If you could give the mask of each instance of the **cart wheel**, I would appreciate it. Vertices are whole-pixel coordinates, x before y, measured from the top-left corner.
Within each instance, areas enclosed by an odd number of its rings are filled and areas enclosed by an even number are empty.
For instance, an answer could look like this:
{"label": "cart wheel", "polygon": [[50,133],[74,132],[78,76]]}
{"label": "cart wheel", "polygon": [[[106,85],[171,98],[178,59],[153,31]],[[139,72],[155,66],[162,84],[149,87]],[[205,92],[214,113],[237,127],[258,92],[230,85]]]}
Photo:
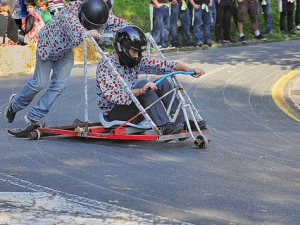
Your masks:
{"label": "cart wheel", "polygon": [[194,141],[194,144],[198,146],[198,147],[202,149],[206,149],[208,145],[209,140],[208,139],[206,136],[199,135],[198,137],[197,135],[197,139]]}
{"label": "cart wheel", "polygon": [[29,137],[32,139],[40,139],[41,135],[41,132],[39,130],[35,129],[34,131],[30,132]]}

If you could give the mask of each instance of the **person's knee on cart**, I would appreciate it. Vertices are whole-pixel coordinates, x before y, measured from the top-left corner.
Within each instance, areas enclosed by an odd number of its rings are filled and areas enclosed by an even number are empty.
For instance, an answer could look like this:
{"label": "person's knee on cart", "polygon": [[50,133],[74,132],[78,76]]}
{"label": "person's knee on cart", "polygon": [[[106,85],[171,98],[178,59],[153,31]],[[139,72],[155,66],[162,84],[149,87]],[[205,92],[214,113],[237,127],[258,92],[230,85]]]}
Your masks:
{"label": "person's knee on cart", "polygon": [[[142,30],[135,26],[125,26],[116,33],[114,44],[115,52],[107,55],[108,59],[128,87],[144,108],[151,104],[174,87],[166,80],[157,85],[153,82],[146,80],[138,80],[139,74],[150,74],[163,75],[177,70],[194,72],[194,77],[199,77],[205,73],[203,69],[197,68],[190,68],[178,62],[153,58],[148,56],[143,56],[142,52],[146,50],[147,46],[147,40]],[[128,120],[137,114],[139,111],[126,91],[122,82],[118,79],[116,74],[112,71],[106,60],[107,59],[101,58],[98,64],[96,72],[96,78],[97,104],[103,114],[107,116],[111,120]],[[171,101],[172,96],[167,96],[148,109],[147,113],[156,125],[161,128],[163,134],[174,134],[179,132],[186,128],[185,119],[181,110],[175,122],[171,122],[165,110]],[[144,119],[142,115],[130,122],[139,123]],[[175,112],[179,103],[177,98],[177,102],[172,107],[171,114]],[[200,121],[200,123],[205,125],[205,121]]]}

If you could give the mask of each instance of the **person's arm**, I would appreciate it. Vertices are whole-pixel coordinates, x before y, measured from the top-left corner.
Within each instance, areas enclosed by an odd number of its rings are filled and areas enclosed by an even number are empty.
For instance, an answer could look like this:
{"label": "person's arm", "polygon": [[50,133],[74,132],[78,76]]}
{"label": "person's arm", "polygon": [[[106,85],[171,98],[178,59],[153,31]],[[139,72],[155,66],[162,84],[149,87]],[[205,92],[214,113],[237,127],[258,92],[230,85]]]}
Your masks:
{"label": "person's arm", "polygon": [[[66,9],[68,11],[64,16],[64,18],[61,18],[61,22],[60,24],[61,28],[66,35],[69,39],[72,48],[74,48],[78,46],[82,43],[83,39],[83,34],[88,31],[86,30],[80,22],[79,18],[78,17],[78,11],[76,10],[77,6],[79,9],[79,5],[73,5],[69,4]],[[88,32],[92,33],[92,34],[96,30],[93,30]],[[94,38],[93,34],[92,35]]]}
{"label": "person's arm", "polygon": [[205,74],[205,71],[203,69],[199,68],[191,68],[182,64],[177,62],[176,67],[176,71],[181,71],[190,72],[192,71],[196,74],[192,75],[196,78],[200,77],[200,76]]}
{"label": "person's arm", "polygon": [[161,6],[161,4],[157,1],[159,0],[152,0],[153,4],[154,4],[155,8],[160,8]]}
{"label": "person's arm", "polygon": [[200,8],[200,5],[199,5],[194,2],[194,0],[189,0],[190,4],[192,5],[195,10],[196,8],[196,10]]}
{"label": "person's arm", "polygon": [[25,35],[24,39],[24,43],[28,44],[29,42],[30,44],[30,41],[35,39],[39,32],[45,24],[41,16],[37,13],[36,12],[36,17],[32,16],[34,18],[33,25],[32,29]]}
{"label": "person's arm", "polygon": [[138,89],[133,89],[131,90],[135,97],[140,96],[138,95],[145,94],[147,92],[154,90],[158,89],[157,88],[156,84],[150,81],[149,82],[145,84],[142,88]]}
{"label": "person's arm", "polygon": [[28,15],[25,19],[25,24],[26,26],[24,30],[23,28],[23,35],[27,34],[29,32],[33,29],[34,23],[34,17],[32,15]]}

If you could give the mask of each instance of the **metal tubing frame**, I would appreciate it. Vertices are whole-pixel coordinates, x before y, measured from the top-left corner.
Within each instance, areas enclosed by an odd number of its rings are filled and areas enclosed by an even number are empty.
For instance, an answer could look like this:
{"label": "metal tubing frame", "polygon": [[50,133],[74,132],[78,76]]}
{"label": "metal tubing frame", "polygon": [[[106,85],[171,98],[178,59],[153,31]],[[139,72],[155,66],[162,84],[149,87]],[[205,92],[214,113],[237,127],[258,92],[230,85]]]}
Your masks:
{"label": "metal tubing frame", "polygon": [[[196,115],[196,120],[194,121],[199,121],[203,120],[199,113],[196,109],[194,105],[184,89],[183,88],[179,80],[174,76],[171,77],[174,79],[172,79],[176,87],[177,85],[180,86],[182,89],[182,94],[185,100],[189,103],[191,107],[191,111]],[[161,59],[165,60],[165,58],[164,56],[158,47],[156,43],[150,33],[147,33],[145,34],[148,40],[154,48],[158,54]]]}
{"label": "metal tubing frame", "polygon": [[[193,121],[199,121],[203,120],[199,113],[196,109],[194,105],[186,92],[183,87],[181,83],[177,78],[176,76],[172,75],[171,74],[170,78],[173,82],[174,86],[177,87],[177,91],[173,94],[179,98],[180,103],[174,115],[170,115],[170,109],[171,105],[168,107],[167,112],[169,117],[171,121],[175,121],[178,115],[180,106],[182,110],[188,127],[188,129],[190,134],[193,139],[193,140],[197,140],[193,134],[189,121],[188,114],[186,109],[187,107],[192,117]],[[158,54],[161,59],[165,60],[164,56],[158,47],[156,43],[150,33],[146,33],[146,36],[148,40],[152,45]],[[197,122],[195,122],[195,125],[200,135],[204,135],[203,134]],[[174,99],[173,100],[174,95],[172,98],[172,104]]]}

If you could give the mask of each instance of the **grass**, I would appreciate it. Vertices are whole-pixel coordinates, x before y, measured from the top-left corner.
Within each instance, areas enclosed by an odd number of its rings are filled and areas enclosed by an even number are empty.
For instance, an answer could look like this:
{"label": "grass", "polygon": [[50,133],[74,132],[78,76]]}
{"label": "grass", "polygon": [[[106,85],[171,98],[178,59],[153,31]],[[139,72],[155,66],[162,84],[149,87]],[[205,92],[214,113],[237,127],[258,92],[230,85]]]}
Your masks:
{"label": "grass", "polygon": [[[125,19],[132,24],[137,26],[141,28],[145,32],[150,32],[149,0],[114,0],[113,11],[116,16],[121,17]],[[261,27],[262,33],[266,38],[274,40],[283,40],[287,37],[283,37],[280,33],[280,29],[279,22],[280,14],[278,11],[278,1],[271,1],[271,14],[273,30],[273,34],[264,34],[265,29],[265,25],[264,18],[262,14],[259,15],[259,23]],[[250,19],[247,15],[247,19],[244,23],[244,33],[247,40],[254,40],[254,34],[250,23]],[[233,39],[238,39],[239,35],[238,31],[232,19],[231,33]],[[211,35],[212,40],[215,40],[213,31]],[[300,34],[295,31],[299,38]],[[295,10],[294,12],[293,18],[295,18]]]}

